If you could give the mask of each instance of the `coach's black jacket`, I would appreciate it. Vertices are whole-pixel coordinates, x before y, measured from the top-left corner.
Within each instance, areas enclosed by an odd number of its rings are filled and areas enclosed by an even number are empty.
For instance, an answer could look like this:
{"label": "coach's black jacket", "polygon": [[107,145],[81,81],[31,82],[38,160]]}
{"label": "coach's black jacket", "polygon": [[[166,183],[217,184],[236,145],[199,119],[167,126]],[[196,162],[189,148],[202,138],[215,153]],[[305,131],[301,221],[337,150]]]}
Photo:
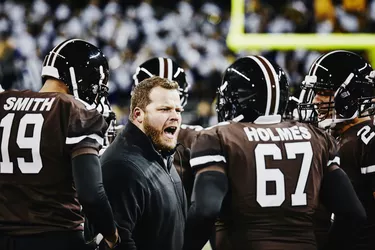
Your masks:
{"label": "coach's black jacket", "polygon": [[132,123],[128,122],[124,129],[102,155],[101,160],[103,175],[103,183],[109,200],[111,204],[122,242],[119,249],[158,250],[181,250],[183,245],[183,238],[186,214],[186,198],[180,178],[175,168],[172,164],[173,160],[171,156],[163,158],[154,148],[150,139]]}

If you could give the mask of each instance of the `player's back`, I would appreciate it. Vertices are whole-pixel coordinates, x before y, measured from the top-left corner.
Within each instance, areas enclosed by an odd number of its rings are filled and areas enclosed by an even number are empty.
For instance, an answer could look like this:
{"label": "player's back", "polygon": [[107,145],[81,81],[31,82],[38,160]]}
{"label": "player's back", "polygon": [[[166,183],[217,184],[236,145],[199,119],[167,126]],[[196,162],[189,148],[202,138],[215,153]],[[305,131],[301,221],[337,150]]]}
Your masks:
{"label": "player's back", "polygon": [[8,91],[0,94],[1,161],[0,166],[0,231],[7,234],[16,235],[23,235],[51,231],[82,230],[81,224],[83,220],[72,177],[71,152],[79,147],[84,147],[83,140],[88,147],[98,144],[96,140],[100,141],[101,136],[92,131],[102,131],[101,125],[105,128],[104,120],[96,110],[88,110],[85,104],[68,95],[59,93],[39,93],[28,91]]}
{"label": "player's back", "polygon": [[212,148],[205,150],[212,158],[216,157],[218,162],[220,157],[225,158],[230,186],[228,195],[223,202],[222,218],[227,227],[231,245],[236,249],[316,249],[312,217],[317,206],[321,181],[328,162],[335,158],[335,149],[334,140],[322,131],[310,125],[290,121],[272,124],[234,123],[222,126],[218,126],[199,135],[204,137],[204,133],[217,135],[218,141],[212,143]]}
{"label": "player's back", "polygon": [[338,152],[341,160],[341,168],[347,173],[362,204],[366,211],[367,219],[365,226],[360,232],[356,244],[356,249],[375,249],[375,240],[374,236],[375,232],[375,201],[373,192],[375,187],[375,127],[372,122],[369,120],[351,127],[339,136],[339,148]]}

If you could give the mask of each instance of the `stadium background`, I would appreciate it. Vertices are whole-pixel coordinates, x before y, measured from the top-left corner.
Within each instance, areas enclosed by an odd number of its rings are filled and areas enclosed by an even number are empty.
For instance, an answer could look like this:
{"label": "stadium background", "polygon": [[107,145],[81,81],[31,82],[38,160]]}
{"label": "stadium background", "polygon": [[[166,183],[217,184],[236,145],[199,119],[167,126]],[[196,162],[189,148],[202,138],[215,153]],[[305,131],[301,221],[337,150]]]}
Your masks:
{"label": "stadium background", "polygon": [[[375,0],[231,0],[204,1],[200,0],[108,0],[68,0],[64,1],[46,0],[0,0],[0,81],[3,86],[16,88],[38,90],[41,85],[40,73],[42,61],[47,51],[63,40],[74,37],[85,39],[100,47],[109,59],[110,71],[110,100],[118,119],[118,124],[124,124],[127,120],[132,78],[137,65],[154,56],[169,56],[185,68],[190,86],[188,104],[183,115],[183,123],[207,126],[216,123],[214,104],[215,91],[220,82],[222,73],[236,57],[251,54],[261,54],[275,61],[287,71],[291,84],[290,93],[298,97],[300,84],[313,60],[327,50],[343,48],[355,49],[359,53],[375,63],[375,39],[373,34],[375,30]],[[320,43],[319,50],[314,49],[318,43],[307,46],[297,38],[310,34],[304,41],[310,42],[319,37],[337,44],[331,47]],[[272,43],[272,46],[262,47],[263,43],[254,34],[267,34],[273,37],[262,37],[263,41]],[[298,34],[289,38],[283,46],[278,44],[278,40],[288,34]],[[332,40],[332,34],[345,34],[343,35]],[[358,34],[371,35],[364,37]],[[246,33],[254,36],[246,37]]]}
{"label": "stadium background", "polygon": [[[91,0],[80,1],[26,0],[2,0],[0,4],[0,81],[19,89],[29,88],[37,91],[41,84],[40,73],[42,61],[47,51],[64,39],[75,37],[85,39],[100,47],[109,59],[110,69],[110,100],[117,115],[119,124],[124,124],[127,118],[132,77],[137,65],[154,56],[166,56],[172,58],[186,69],[189,83],[189,101],[183,116],[183,123],[207,126],[216,122],[215,112],[213,103],[216,88],[220,82],[222,72],[237,57],[254,53],[263,55],[274,60],[287,71],[291,84],[291,94],[298,95],[300,84],[312,61],[324,51],[320,50],[306,49],[301,45],[297,49],[283,50],[264,48],[255,46],[253,51],[251,46],[236,46],[233,42],[240,39],[233,34],[232,43],[228,44],[228,34],[238,32],[256,34],[316,34],[317,36],[335,34],[373,33],[375,29],[375,0],[232,0],[211,1],[193,0],[147,0],[143,1],[129,0],[113,0],[109,1]],[[358,53],[368,57],[366,45],[354,47]],[[231,11],[237,2],[243,11]],[[242,20],[241,25],[233,24],[233,20]],[[276,42],[278,38],[269,38]],[[375,43],[375,39],[371,39],[370,43]]]}

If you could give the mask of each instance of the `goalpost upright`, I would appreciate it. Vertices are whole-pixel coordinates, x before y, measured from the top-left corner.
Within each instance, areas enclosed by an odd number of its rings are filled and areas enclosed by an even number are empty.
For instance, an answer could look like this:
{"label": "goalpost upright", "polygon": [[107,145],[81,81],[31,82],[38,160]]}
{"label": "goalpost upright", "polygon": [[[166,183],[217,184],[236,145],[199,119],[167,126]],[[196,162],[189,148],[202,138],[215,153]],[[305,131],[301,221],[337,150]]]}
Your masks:
{"label": "goalpost upright", "polygon": [[278,34],[270,34],[264,33],[260,34],[252,33],[245,33],[245,0],[232,0],[231,7],[231,16],[229,32],[226,40],[228,47],[234,51],[249,50],[292,50],[296,49],[323,50],[334,50],[338,49],[357,50],[367,50],[370,62],[375,66],[375,34],[362,33],[344,34],[340,33],[318,34],[314,33],[308,34],[284,33]]}

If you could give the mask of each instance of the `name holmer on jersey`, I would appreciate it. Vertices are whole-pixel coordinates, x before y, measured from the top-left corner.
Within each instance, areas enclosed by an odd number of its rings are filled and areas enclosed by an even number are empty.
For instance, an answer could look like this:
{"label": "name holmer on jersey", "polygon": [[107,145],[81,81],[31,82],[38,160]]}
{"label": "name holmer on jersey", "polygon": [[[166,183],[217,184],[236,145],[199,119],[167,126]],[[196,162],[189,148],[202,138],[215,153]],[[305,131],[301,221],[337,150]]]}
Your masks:
{"label": "name holmer on jersey", "polygon": [[273,131],[269,128],[263,128],[245,127],[244,130],[247,136],[249,141],[279,141],[300,140],[304,139],[308,140],[312,137],[309,131],[306,127],[296,126],[292,126],[294,127],[282,128],[275,128],[275,132]]}
{"label": "name holmer on jersey", "polygon": [[55,99],[56,98],[34,98],[24,97],[26,98],[21,97],[17,98],[18,97],[10,97],[6,99],[6,103],[3,105],[4,110],[11,111],[50,111],[50,110]]}

